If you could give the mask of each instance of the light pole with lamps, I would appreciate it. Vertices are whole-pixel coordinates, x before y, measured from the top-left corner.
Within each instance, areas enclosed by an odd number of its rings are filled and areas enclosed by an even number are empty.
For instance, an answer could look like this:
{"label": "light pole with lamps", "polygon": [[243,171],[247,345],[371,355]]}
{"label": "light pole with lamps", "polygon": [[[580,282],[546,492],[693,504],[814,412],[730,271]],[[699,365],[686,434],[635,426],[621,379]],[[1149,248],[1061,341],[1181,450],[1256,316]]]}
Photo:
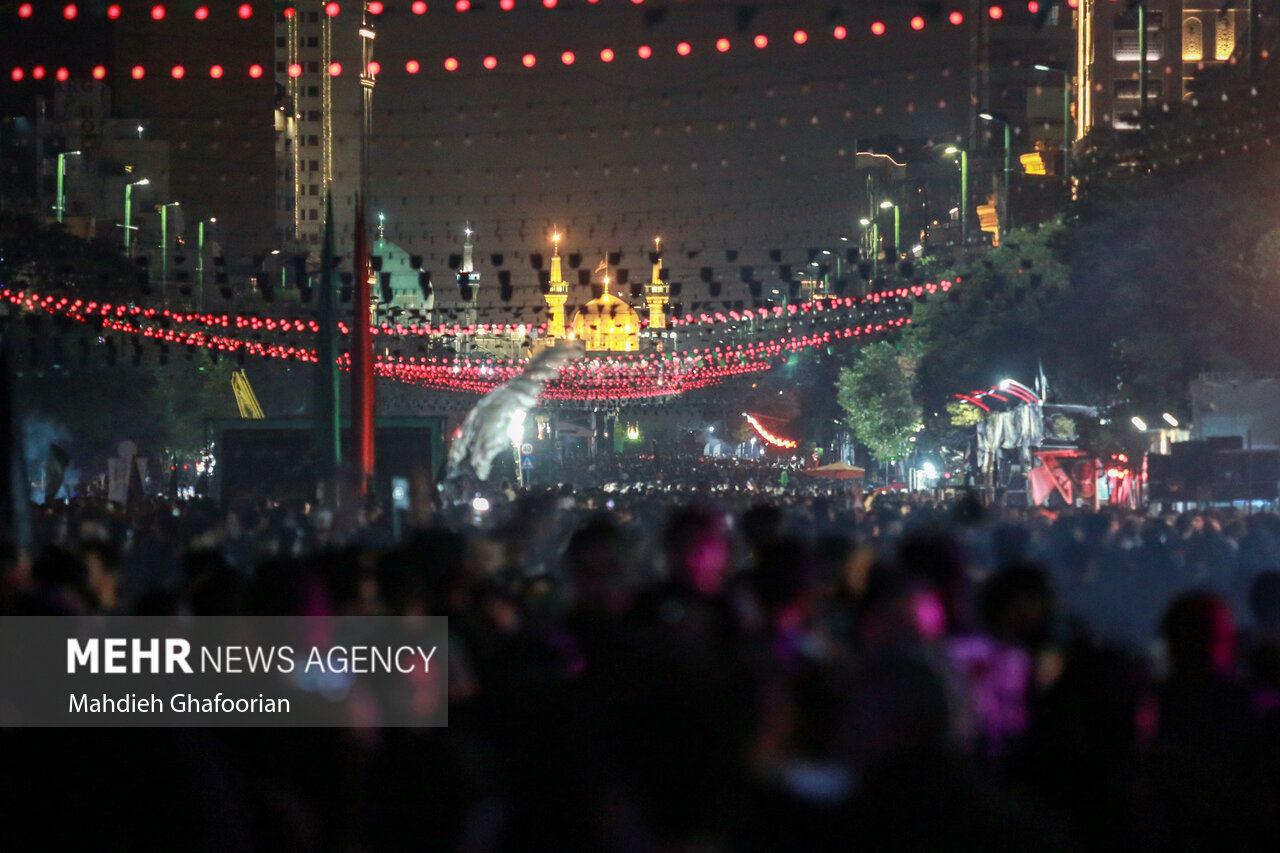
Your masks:
{"label": "light pole with lamps", "polygon": [[[205,220],[200,220],[197,225],[197,292],[198,310],[203,311],[204,271],[204,242]],[[207,220],[210,224],[216,224],[216,217],[212,217]]]}
{"label": "light pole with lamps", "polygon": [[1063,152],[1063,178],[1066,183],[1070,182],[1072,124],[1071,115],[1071,76],[1065,67],[1038,63],[1033,65],[1034,70],[1061,74],[1063,83],[1063,140],[1062,144]]}
{"label": "light pole with lamps", "polygon": [[960,192],[960,204],[961,240],[962,246],[967,246],[968,196],[968,163],[967,150],[956,146],[948,146],[945,150],[945,154],[952,155],[959,154],[961,179]]}
{"label": "light pole with lamps", "polygon": [[58,224],[63,222],[65,207],[65,172],[66,158],[81,155],[82,151],[77,150],[68,152],[62,152],[57,155],[56,188],[56,217]]}
{"label": "light pole with lamps", "polygon": [[124,208],[124,249],[127,257],[131,244],[131,232],[133,227],[131,223],[132,203],[131,199],[132,195],[132,190],[134,186],[145,186],[149,184],[149,179],[144,178],[137,181],[126,183],[125,189]]}
{"label": "light pole with lamps", "polygon": [[[880,203],[880,208],[884,210],[893,209],[894,217],[894,252],[895,256],[893,260],[895,262],[901,257],[900,242],[900,208],[898,204],[889,200],[885,200]],[[889,260],[887,254],[885,260]]]}
{"label": "light pole with lamps", "polygon": [[1001,196],[1002,201],[998,225],[1001,244],[1012,227],[1011,214],[1009,208],[1009,202],[1011,171],[1011,134],[1010,123],[1007,118],[984,112],[978,115],[981,119],[1002,124],[1004,133],[1004,155],[1003,182]]}
{"label": "light pole with lamps", "polygon": [[872,278],[874,281],[878,276],[878,260],[880,249],[879,244],[878,223],[875,219],[863,217],[859,221],[864,228],[870,227],[872,234],[871,244]]}
{"label": "light pole with lamps", "polygon": [[180,202],[175,201],[166,204],[158,205],[161,223],[161,239],[160,243],[161,253],[161,281],[162,285],[167,282],[167,261],[169,251],[167,241],[167,208],[180,206]]}

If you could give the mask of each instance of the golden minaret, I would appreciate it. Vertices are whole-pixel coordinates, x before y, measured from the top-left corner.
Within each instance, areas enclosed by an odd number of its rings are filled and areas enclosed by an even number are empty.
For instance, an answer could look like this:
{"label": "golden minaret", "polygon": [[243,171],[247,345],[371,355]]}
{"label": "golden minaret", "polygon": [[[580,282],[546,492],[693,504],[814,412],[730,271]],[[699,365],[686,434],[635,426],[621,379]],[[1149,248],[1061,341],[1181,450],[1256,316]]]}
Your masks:
{"label": "golden minaret", "polygon": [[663,329],[667,326],[665,313],[668,303],[669,287],[661,278],[662,259],[661,254],[661,237],[655,237],[656,258],[652,268],[651,282],[645,287],[645,297],[649,312],[649,329]]}
{"label": "golden minaret", "polygon": [[562,277],[561,259],[559,253],[559,244],[560,236],[557,230],[553,235],[554,250],[550,274],[549,289],[545,296],[545,300],[550,308],[551,314],[548,323],[547,333],[550,338],[560,339],[565,337],[564,307],[568,296],[568,286]]}

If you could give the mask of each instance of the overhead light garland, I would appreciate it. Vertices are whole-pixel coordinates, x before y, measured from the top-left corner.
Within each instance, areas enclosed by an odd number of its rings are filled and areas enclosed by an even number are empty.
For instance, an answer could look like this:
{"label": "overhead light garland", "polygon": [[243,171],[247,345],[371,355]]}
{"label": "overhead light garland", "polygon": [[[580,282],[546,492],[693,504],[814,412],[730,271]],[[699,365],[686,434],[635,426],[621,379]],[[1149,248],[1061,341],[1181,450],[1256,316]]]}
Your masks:
{"label": "overhead light garland", "polygon": [[763,426],[756,417],[748,413],[743,413],[748,423],[765,442],[775,447],[783,449],[793,449],[798,446],[798,442],[794,440],[783,438],[773,433]]}
{"label": "overhead light garland", "polygon": [[[890,332],[911,323],[905,307],[911,298],[952,288],[951,281],[886,290],[860,299],[849,298],[794,304],[767,309],[689,314],[672,320],[685,336],[734,333],[742,339],[676,350],[602,354],[566,366],[547,388],[546,399],[565,402],[594,400],[659,398],[713,385],[736,376],[769,370],[783,355]],[[320,330],[315,319],[184,312],[167,309],[7,290],[0,292],[0,298],[26,311],[64,317],[109,332],[232,355],[315,363],[316,350],[306,342]],[[527,358],[499,358],[450,352],[459,339],[492,336],[526,328],[522,325],[422,326],[382,323],[372,329],[381,341],[376,361],[378,375],[421,387],[483,394],[522,371]],[[436,354],[406,355],[392,349],[418,339],[438,348]],[[338,358],[339,367],[349,368],[349,356]],[[349,334],[349,324],[340,321],[339,332]],[[857,316],[865,312],[888,313],[874,317]]]}

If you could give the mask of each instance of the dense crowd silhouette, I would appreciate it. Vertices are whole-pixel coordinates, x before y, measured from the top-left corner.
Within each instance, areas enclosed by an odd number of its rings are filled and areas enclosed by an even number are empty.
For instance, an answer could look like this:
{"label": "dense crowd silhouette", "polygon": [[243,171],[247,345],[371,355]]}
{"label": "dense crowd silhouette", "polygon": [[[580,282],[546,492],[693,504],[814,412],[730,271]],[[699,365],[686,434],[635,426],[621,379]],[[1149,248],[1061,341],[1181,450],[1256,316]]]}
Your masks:
{"label": "dense crowd silhouette", "polygon": [[1066,850],[1275,850],[1280,833],[1280,515],[1209,509],[1170,513],[990,508],[968,493],[947,501],[882,494],[868,508],[845,492],[731,473],[716,465],[725,488],[711,492],[687,471],[658,481],[512,494],[481,517],[469,505],[438,511],[430,523],[395,540],[389,518],[370,505],[348,530],[306,507],[224,511],[205,501],[151,503],[120,514],[88,499],[36,508],[40,548],[28,557],[8,544],[0,555],[0,613],[285,614],[320,605],[334,614],[436,614],[450,617],[450,725],[446,729],[0,730],[8,826],[33,830],[37,849],[580,851]]}

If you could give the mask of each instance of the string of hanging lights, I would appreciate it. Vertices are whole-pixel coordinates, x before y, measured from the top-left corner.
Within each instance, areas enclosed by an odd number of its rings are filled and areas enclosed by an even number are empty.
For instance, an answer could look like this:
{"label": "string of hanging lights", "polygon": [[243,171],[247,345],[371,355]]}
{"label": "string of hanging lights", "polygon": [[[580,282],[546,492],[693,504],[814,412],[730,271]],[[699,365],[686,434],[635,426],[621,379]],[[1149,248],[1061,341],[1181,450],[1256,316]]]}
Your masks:
{"label": "string of hanging lights", "polygon": [[[765,324],[746,326],[755,336],[736,343],[668,351],[598,354],[566,366],[548,388],[547,399],[563,401],[664,397],[722,382],[731,377],[770,369],[774,360],[793,353],[893,331],[911,322],[902,310],[914,288],[902,288],[869,296],[859,304],[883,304],[894,308],[894,315],[867,321],[853,315],[854,300],[835,300],[827,307],[818,302],[760,311],[760,315],[789,320],[822,314],[835,322],[801,333],[792,326]],[[239,315],[191,314],[133,304],[107,303],[20,291],[4,291],[0,297],[24,311],[57,316],[143,341],[192,347],[243,359],[247,356],[315,363],[316,350],[305,342],[320,330],[313,319],[248,317]],[[405,355],[386,347],[376,357],[376,372],[387,378],[427,388],[483,394],[522,371],[526,358],[506,359],[458,353],[443,355]],[[731,323],[732,318],[720,314],[683,317],[684,325]],[[379,329],[386,344],[415,339],[388,325]],[[918,295],[952,288],[950,281],[918,287]],[[339,366],[349,370],[349,355],[338,357]],[[340,322],[339,331],[349,335],[348,325]],[[434,337],[449,341],[449,332]],[[260,340],[263,335],[272,335],[276,340]],[[733,318],[742,323],[745,312]]]}

